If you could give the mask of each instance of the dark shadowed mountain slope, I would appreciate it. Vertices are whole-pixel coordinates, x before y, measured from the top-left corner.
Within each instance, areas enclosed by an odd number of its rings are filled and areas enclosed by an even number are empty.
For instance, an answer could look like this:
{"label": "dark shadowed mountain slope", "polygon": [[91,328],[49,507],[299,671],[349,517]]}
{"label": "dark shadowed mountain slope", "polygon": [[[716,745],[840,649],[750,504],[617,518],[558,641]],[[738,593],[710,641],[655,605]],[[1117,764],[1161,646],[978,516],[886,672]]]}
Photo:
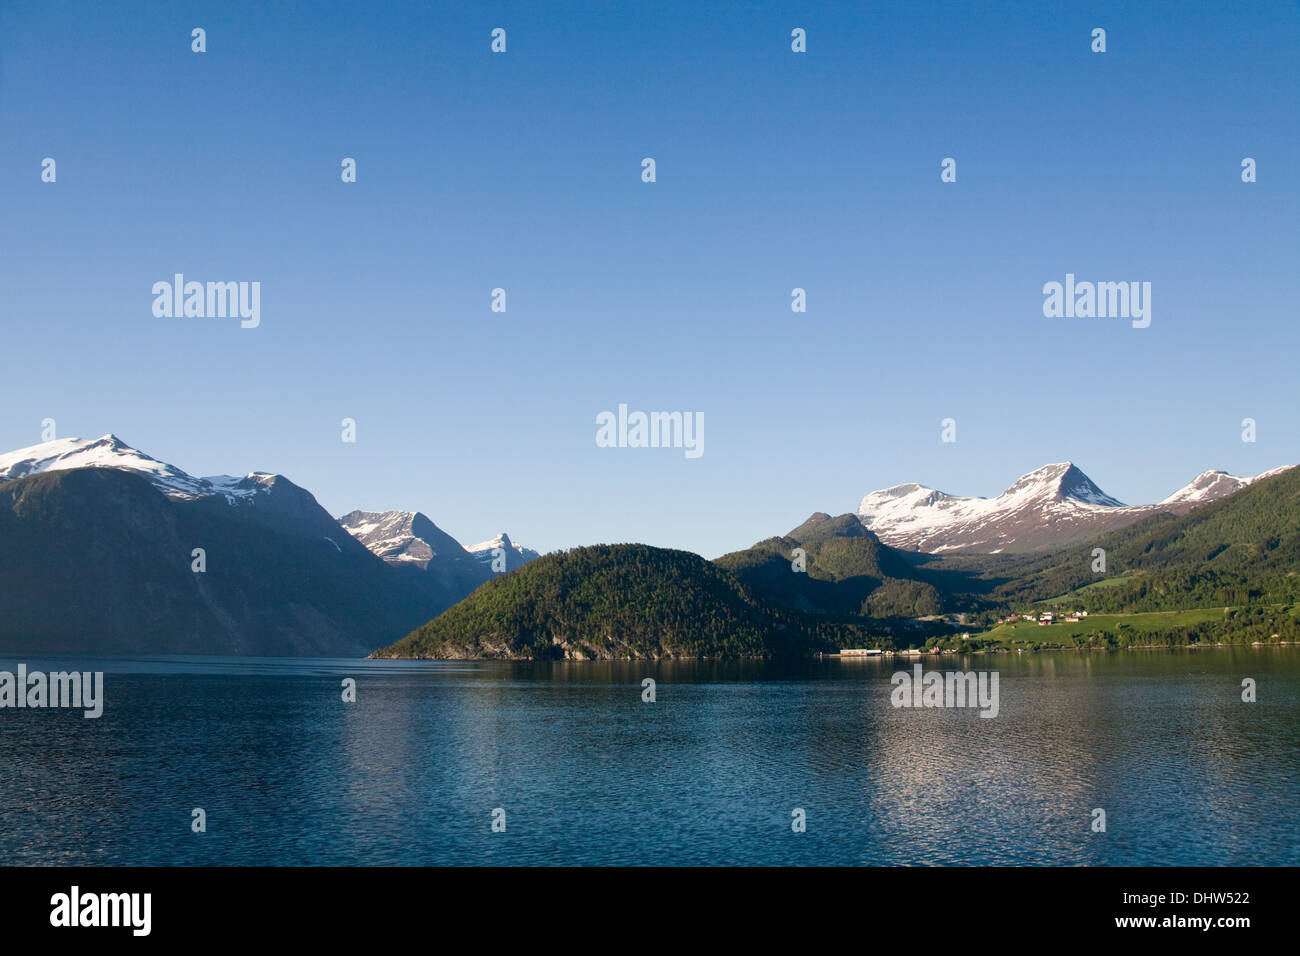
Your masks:
{"label": "dark shadowed mountain slope", "polygon": [[[302,655],[358,655],[407,631],[436,610],[428,598],[339,528],[309,493],[280,476],[258,476],[257,494],[169,497],[139,474],[104,466],[42,473],[0,483],[0,646],[9,651]],[[206,571],[192,571],[195,548],[203,548]]]}

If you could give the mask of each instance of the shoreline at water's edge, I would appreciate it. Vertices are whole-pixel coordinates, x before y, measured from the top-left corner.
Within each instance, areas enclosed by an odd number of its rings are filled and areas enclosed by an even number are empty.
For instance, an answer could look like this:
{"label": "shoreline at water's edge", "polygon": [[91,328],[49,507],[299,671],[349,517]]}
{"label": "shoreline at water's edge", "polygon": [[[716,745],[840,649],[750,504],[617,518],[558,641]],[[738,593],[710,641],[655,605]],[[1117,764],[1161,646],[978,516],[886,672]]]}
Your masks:
{"label": "shoreline at water's edge", "polygon": [[[817,653],[795,658],[799,660],[876,660],[881,659],[1015,654],[1075,651],[1081,653],[1117,653],[1136,650],[1199,650],[1221,648],[1259,648],[1300,646],[1300,642],[1278,641],[1267,642],[1235,643],[1231,642],[1176,645],[1155,644],[1120,647],[1050,646],[1031,648],[987,648],[964,650],[883,651],[878,654]],[[442,657],[423,655],[381,655],[372,652],[364,660],[431,661],[560,663],[709,662],[771,661],[777,659],[772,655],[751,655],[628,657],[591,658],[585,657],[529,657],[471,656]]]}

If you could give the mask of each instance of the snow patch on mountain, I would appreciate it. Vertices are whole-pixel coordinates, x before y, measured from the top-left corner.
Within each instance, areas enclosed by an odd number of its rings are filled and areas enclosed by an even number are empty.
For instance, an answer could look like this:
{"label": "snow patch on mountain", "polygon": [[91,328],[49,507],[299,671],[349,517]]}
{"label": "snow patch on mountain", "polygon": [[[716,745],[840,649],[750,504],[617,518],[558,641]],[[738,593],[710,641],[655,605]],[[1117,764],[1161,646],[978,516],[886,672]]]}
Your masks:
{"label": "snow patch on mountain", "polygon": [[230,504],[266,491],[277,476],[263,473],[251,473],[243,477],[224,475],[197,478],[169,464],[156,459],[128,445],[111,433],[96,439],[69,438],[53,440],[0,455],[0,480],[16,479],[40,473],[89,467],[110,468],[139,473],[169,498],[189,500],[216,495],[223,495]]}

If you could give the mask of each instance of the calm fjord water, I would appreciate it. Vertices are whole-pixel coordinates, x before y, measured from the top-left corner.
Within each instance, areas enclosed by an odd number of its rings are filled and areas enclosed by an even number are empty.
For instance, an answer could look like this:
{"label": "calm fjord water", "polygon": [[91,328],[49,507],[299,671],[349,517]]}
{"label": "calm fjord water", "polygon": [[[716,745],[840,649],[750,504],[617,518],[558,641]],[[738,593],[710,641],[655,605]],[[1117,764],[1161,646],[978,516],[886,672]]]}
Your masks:
{"label": "calm fjord water", "polygon": [[[105,670],[104,716],[85,720],[80,710],[0,710],[0,856],[5,864],[1232,864],[1300,864],[1300,648],[922,658],[927,669],[998,670],[1001,713],[985,720],[974,710],[893,709],[889,675],[912,664],[830,660],[791,666],[755,664],[524,664],[208,658],[27,659],[29,670]],[[1258,703],[1240,701],[1243,677],[1258,681]],[[340,700],[342,678],[357,678],[357,702]],[[641,702],[641,679],[657,680],[657,702]],[[1091,810],[1107,812],[1107,833],[1091,833]],[[207,812],[207,833],[190,832],[194,807]],[[793,808],[807,811],[807,832],[791,832]],[[506,809],[506,832],[491,832],[491,810]]]}

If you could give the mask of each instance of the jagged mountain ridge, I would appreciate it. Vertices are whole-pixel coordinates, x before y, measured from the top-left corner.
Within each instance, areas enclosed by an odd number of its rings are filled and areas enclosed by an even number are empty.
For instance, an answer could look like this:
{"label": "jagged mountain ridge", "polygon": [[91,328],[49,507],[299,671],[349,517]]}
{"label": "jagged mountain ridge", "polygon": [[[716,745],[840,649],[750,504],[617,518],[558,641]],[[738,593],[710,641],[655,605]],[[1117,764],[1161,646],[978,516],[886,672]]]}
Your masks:
{"label": "jagged mountain ridge", "polygon": [[[0,455],[0,645],[15,648],[68,651],[349,655],[368,651],[450,607],[492,576],[491,571],[421,513],[352,513],[375,524],[359,537],[330,516],[310,493],[283,476],[261,472],[197,478],[108,434],[96,439],[57,439]],[[192,571],[193,549],[203,548],[206,570]]]}
{"label": "jagged mountain ridge", "polygon": [[[281,475],[264,472],[250,472],[242,477],[227,475],[196,477],[171,464],[152,457],[110,433],[95,439],[71,438],[55,439],[0,455],[0,482],[48,472],[88,468],[110,468],[139,474],[170,499],[185,501],[220,496],[231,506],[255,505],[276,483],[289,481]],[[420,512],[397,511],[379,512],[354,511],[340,518],[338,523],[371,551],[391,564],[410,563],[427,571],[431,562],[442,560],[470,565],[491,565],[491,548],[506,546],[509,571],[537,557],[538,553],[510,541],[505,534],[467,550]],[[472,588],[485,579],[473,568],[460,575]]]}
{"label": "jagged mountain ridge", "polygon": [[982,553],[1025,552],[1066,545],[1088,536],[1123,527],[1162,510],[1181,514],[1286,469],[1277,469],[1248,479],[1214,471],[1206,472],[1158,504],[1129,506],[1106,494],[1085,473],[1071,462],[1050,464],[1022,476],[996,498],[960,497],[910,482],[867,494],[856,511],[864,526],[893,548],[931,553],[959,551]]}
{"label": "jagged mountain ridge", "polygon": [[[339,518],[340,525],[370,550],[391,565],[431,572],[440,570],[450,585],[476,587],[495,573],[512,571],[538,557],[538,552],[523,547],[512,541],[505,531],[488,541],[466,547],[438,527],[423,513],[393,510],[384,512],[355,511]],[[497,562],[498,552],[504,560]]]}
{"label": "jagged mountain ridge", "polygon": [[96,439],[69,438],[55,439],[0,455],[0,481],[25,477],[35,474],[89,467],[98,468],[114,468],[140,474],[169,498],[187,500],[221,494],[232,504],[266,490],[271,480],[279,476],[254,471],[243,477],[225,475],[197,478],[172,465],[154,458],[130,446],[111,433]]}

